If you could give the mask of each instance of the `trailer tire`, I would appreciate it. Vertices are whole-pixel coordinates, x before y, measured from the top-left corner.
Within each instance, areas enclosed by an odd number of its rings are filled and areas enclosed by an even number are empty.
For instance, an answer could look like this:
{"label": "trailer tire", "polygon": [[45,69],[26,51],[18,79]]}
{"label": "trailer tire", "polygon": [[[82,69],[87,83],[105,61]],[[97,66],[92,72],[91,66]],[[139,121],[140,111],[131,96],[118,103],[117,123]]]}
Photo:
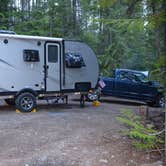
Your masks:
{"label": "trailer tire", "polygon": [[36,101],[36,97],[31,93],[27,92],[23,92],[25,93],[20,93],[22,94],[18,95],[15,101],[16,107],[18,109],[22,112],[30,112],[34,109],[35,109],[37,105]]}
{"label": "trailer tire", "polygon": [[14,106],[15,104],[15,99],[5,99],[5,102],[9,105]]}

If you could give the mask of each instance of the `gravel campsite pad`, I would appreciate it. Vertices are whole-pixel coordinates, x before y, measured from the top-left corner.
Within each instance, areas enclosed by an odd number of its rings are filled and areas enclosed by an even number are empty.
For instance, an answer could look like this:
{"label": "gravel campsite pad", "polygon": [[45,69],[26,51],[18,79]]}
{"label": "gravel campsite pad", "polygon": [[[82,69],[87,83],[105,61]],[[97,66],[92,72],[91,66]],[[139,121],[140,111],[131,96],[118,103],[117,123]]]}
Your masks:
{"label": "gravel campsite pad", "polygon": [[111,98],[104,100],[99,107],[94,107],[91,102],[87,102],[85,108],[79,108],[79,101],[70,100],[68,105],[60,104],[53,105],[39,104],[37,113],[16,113],[14,107],[7,106],[1,101],[0,110],[0,166],[126,166],[148,166],[152,165],[157,166],[162,165],[159,155],[150,156],[148,153],[135,151],[131,145],[129,139],[121,135],[119,131],[125,127],[117,121],[116,117],[120,114],[120,110],[125,108],[137,111],[142,103],[122,101],[120,102]]}

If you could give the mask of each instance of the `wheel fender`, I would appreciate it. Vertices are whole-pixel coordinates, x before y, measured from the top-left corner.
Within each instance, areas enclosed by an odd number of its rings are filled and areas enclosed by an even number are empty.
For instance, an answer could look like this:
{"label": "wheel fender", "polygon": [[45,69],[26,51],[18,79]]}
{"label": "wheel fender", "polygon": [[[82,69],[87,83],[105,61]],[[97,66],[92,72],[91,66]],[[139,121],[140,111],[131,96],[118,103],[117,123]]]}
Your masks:
{"label": "wheel fender", "polygon": [[25,88],[16,93],[16,97],[22,93],[28,92],[31,93],[36,97],[38,94],[37,92],[30,88]]}

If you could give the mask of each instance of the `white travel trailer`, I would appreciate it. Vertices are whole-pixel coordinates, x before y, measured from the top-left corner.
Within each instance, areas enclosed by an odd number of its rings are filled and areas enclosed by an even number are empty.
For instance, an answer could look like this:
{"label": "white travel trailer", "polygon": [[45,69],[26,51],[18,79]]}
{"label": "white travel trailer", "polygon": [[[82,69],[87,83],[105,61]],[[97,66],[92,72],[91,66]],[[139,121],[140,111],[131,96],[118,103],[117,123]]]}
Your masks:
{"label": "white travel trailer", "polygon": [[0,96],[9,104],[16,104],[16,107],[22,111],[29,112],[33,110],[36,106],[36,99],[46,99],[53,98],[57,99],[61,97],[65,96],[69,93],[74,92],[80,92],[81,95],[80,102],[83,106],[84,102],[84,95],[88,93],[89,90],[94,89],[97,83],[99,70],[98,63],[96,56],[92,50],[88,45],[84,43],[79,41],[75,41],[65,40],[61,38],[44,37],[34,36],[17,35],[12,33],[10,34],[0,33]]}

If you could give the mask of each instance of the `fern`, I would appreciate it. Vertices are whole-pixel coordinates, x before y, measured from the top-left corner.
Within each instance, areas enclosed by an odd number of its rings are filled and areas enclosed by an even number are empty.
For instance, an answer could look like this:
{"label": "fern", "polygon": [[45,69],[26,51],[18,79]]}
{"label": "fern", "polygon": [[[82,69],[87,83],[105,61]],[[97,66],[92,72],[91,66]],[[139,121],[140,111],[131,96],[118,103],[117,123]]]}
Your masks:
{"label": "fern", "polygon": [[143,123],[141,117],[135,114],[130,110],[129,110],[124,109],[120,111],[122,112],[121,116],[119,116],[118,115],[117,120],[123,124],[125,124],[128,128],[127,130],[123,130],[122,133],[122,134],[127,136],[132,140],[132,144],[135,148],[139,150],[143,150],[152,149],[157,147],[161,145],[162,144],[164,144],[164,140],[160,137],[159,136],[154,134],[154,133],[158,132],[151,127],[153,126],[147,126],[143,125]]}

